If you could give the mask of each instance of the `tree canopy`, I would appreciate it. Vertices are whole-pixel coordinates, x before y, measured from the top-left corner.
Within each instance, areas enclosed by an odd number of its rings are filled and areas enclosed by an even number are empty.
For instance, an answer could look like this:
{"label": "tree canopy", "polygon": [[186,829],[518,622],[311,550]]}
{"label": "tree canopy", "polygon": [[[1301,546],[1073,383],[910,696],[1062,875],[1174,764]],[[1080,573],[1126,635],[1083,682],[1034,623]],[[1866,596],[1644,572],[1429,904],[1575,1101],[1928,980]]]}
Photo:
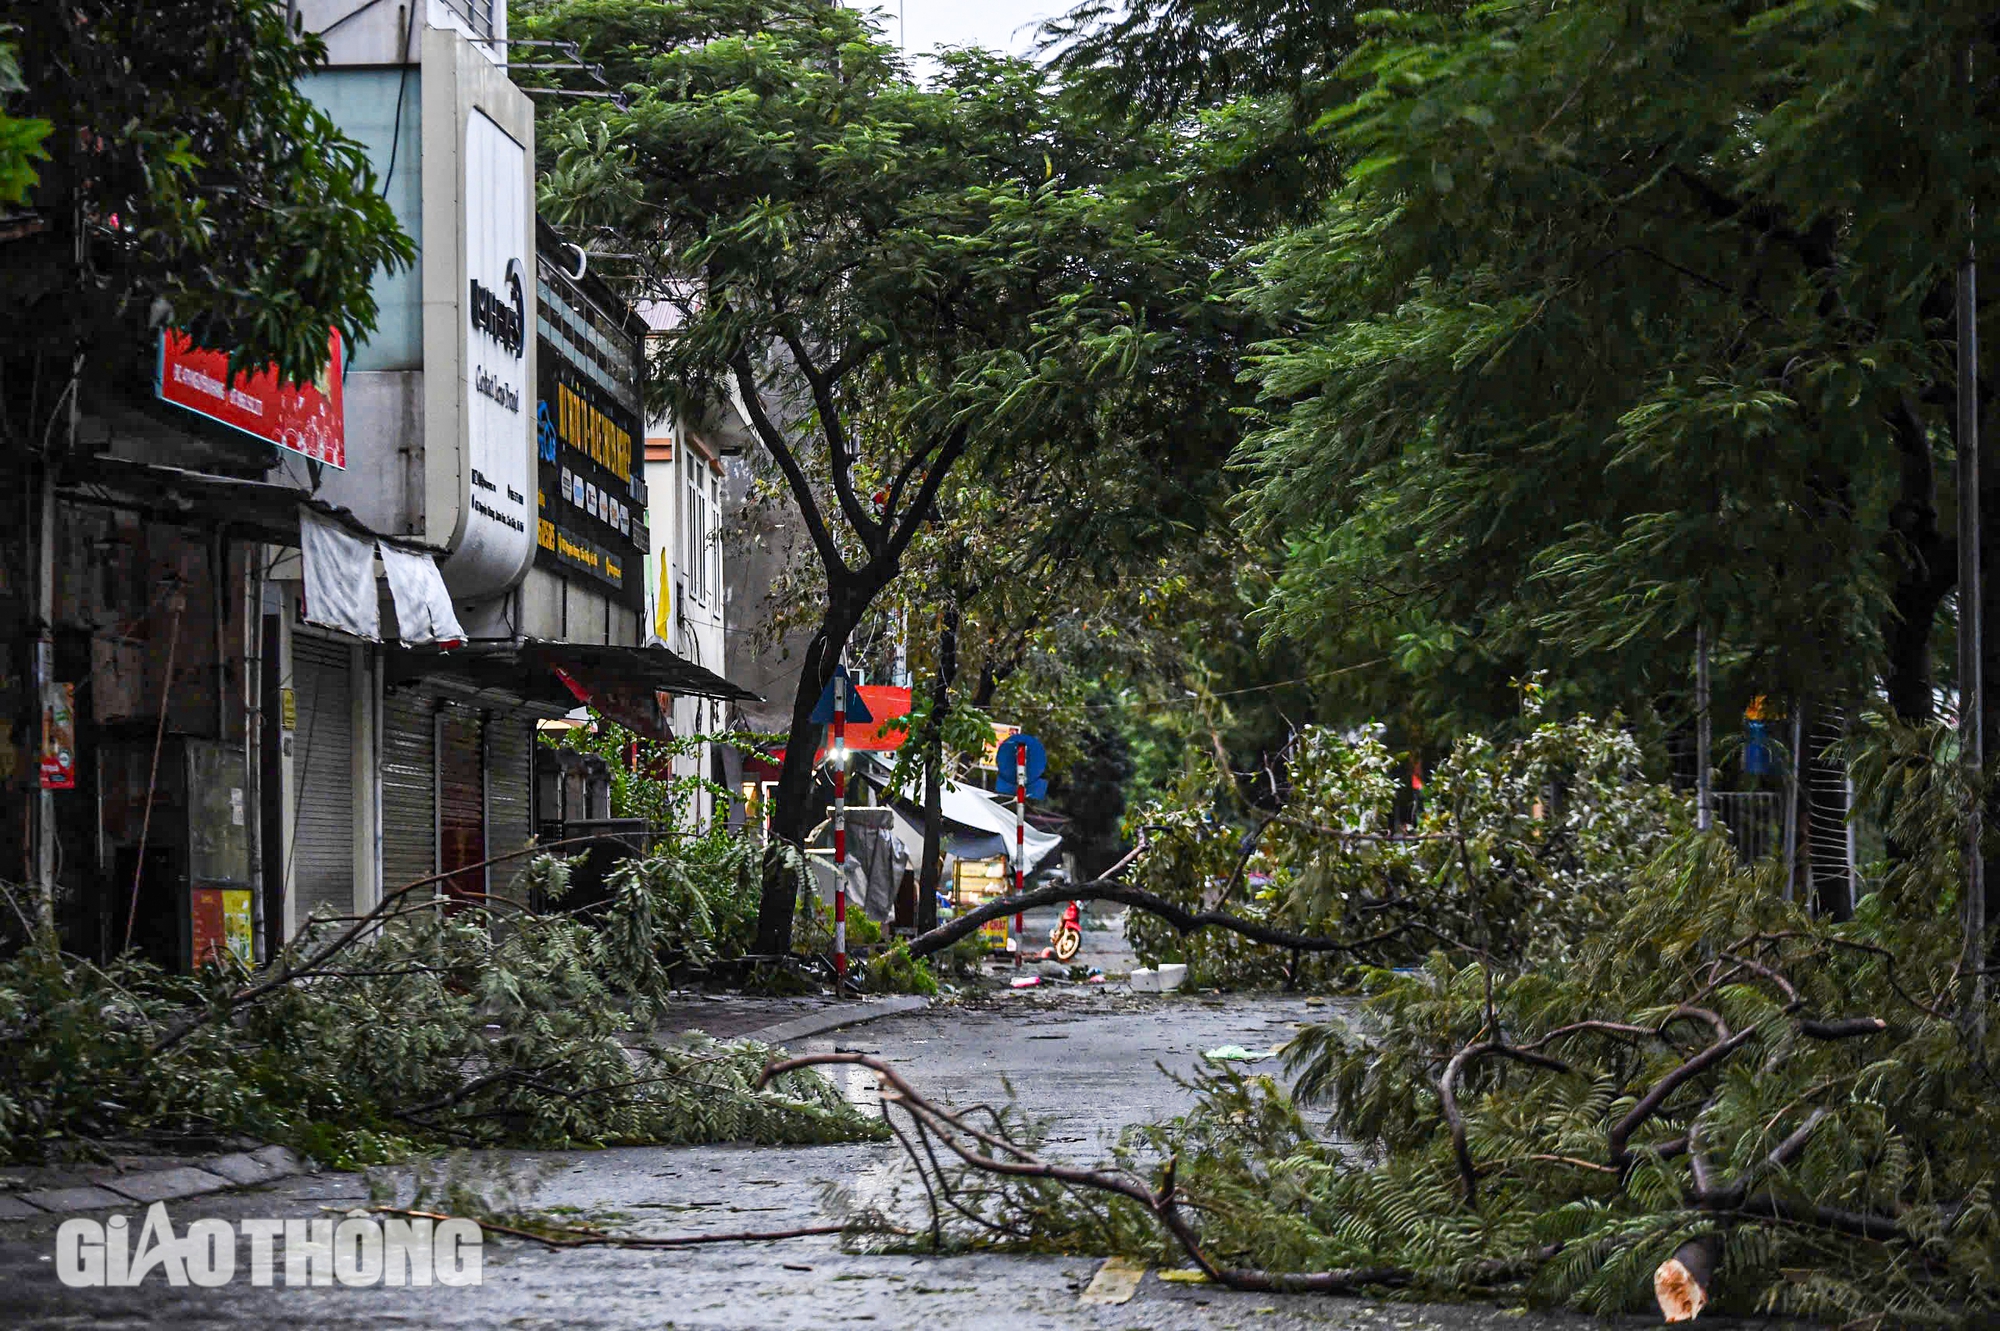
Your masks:
{"label": "tree canopy", "polygon": [[[1087,116],[1043,68],[975,51],[952,53],[934,83],[919,86],[864,16],[808,0],[566,0],[537,8],[522,25],[532,34],[568,41],[621,92],[621,102],[584,99],[544,114],[544,209],[576,231],[616,238],[626,266],[603,266],[636,296],[670,306],[676,323],[656,344],[655,379],[681,408],[730,398],[783,474],[818,561],[825,597],[798,689],[773,826],[795,843],[810,824],[814,729],[808,716],[853,628],[894,578],[955,468],[996,468],[1021,457],[1087,454],[1115,435],[1167,449],[1184,421],[1227,405],[1235,369],[1206,286],[1217,265],[1147,210],[1135,182],[1156,182],[1169,167],[1172,140]],[[782,951],[792,910],[775,875],[761,942]],[[1205,336],[1167,336],[1167,324]]]}
{"label": "tree canopy", "polygon": [[157,328],[170,321],[202,345],[231,351],[242,367],[274,364],[290,379],[309,381],[325,367],[327,330],[336,327],[351,346],[372,330],[377,312],[370,285],[377,269],[415,259],[363,153],[297,86],[324,59],[324,43],[290,25],[284,9],[254,0],[199,5],[180,0],[138,8],[95,0],[58,4],[17,2],[0,8],[19,58],[19,89],[8,98],[14,122],[0,122],[0,187],[21,184],[21,167],[5,167],[7,147],[27,141],[9,123],[46,126],[17,214],[1,230],[0,299],[14,315],[0,334],[10,437],[36,445],[77,356],[111,357],[140,384]]}
{"label": "tree canopy", "polygon": [[1826,4],[1414,6],[1371,12],[1273,3],[1241,12],[1185,0],[1151,0],[1123,12],[1081,10],[1065,58],[1110,96],[1180,116],[1241,161],[1276,143],[1309,142],[1326,188],[1290,191],[1306,220],[1266,227],[1236,296],[1278,331],[1247,364],[1263,403],[1242,453],[1254,512],[1288,550],[1265,623],[1336,666],[1388,658],[1356,678],[1370,707],[1396,706],[1448,728],[1506,716],[1509,680],[1549,665],[1592,705],[1648,705],[1683,690],[1696,624],[1709,628],[1728,677],[1748,691],[1851,698],[1879,686],[1905,716],[1928,715],[1934,683],[1932,628],[1954,583],[1954,546],[1938,519],[1950,450],[1952,267],[1992,213],[1978,162],[1991,136],[1991,80],[1966,85],[1966,55],[1992,43],[1977,13],[1954,5],[1878,8]]}

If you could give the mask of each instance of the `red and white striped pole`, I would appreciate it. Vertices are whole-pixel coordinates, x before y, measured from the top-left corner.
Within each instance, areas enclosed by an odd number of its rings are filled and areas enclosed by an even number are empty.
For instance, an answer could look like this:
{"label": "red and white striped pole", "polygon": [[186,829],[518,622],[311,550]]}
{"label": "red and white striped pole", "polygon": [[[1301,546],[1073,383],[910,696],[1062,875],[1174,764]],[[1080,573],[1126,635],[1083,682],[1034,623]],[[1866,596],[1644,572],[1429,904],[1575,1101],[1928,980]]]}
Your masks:
{"label": "red and white striped pole", "polygon": [[[1023,891],[1025,870],[1025,816],[1027,772],[1026,745],[1017,742],[1015,755],[1016,761],[1015,798],[1016,814],[1016,834],[1014,887],[1017,897]],[[1017,911],[1014,918],[1015,960],[1017,968],[1024,963],[1025,942],[1024,935],[1024,913]]]}
{"label": "red and white striped pole", "polygon": [[846,677],[836,667],[833,685],[833,712],[831,753],[834,760],[834,793],[833,836],[836,877],[834,904],[834,963],[836,975],[836,997],[843,996],[847,964],[846,947],[846,907],[847,903],[845,795],[846,791]]}

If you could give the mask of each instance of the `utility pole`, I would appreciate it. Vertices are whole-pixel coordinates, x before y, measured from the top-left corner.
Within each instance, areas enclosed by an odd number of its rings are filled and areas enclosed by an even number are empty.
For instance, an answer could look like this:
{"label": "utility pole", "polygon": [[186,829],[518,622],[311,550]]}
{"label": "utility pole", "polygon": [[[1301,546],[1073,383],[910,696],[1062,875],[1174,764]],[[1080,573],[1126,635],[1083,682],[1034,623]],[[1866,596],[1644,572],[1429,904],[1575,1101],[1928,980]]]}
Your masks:
{"label": "utility pole", "polygon": [[[48,715],[54,680],[53,646],[55,513],[54,484],[55,459],[45,447],[39,460],[34,599],[33,684],[36,716],[41,730],[36,737],[36,780],[33,823],[33,865],[38,927],[52,941],[55,935],[55,860],[56,838],[53,791],[41,769],[47,743]],[[69,396],[74,402],[76,385],[72,379]]]}
{"label": "utility pole", "polygon": [[847,877],[846,840],[846,792],[847,766],[846,727],[848,678],[836,658],[833,681],[833,710],[832,735],[829,752],[834,768],[833,844],[835,873],[834,936],[835,997],[844,999],[847,965],[846,938]]}
{"label": "utility pole", "polygon": [[1696,630],[1697,799],[1697,828],[1703,832],[1713,827],[1712,738],[1710,656],[1705,623],[1698,620]]}
{"label": "utility pole", "polygon": [[[1982,573],[1980,556],[1979,413],[1976,257],[1970,232],[1975,213],[1967,207],[1968,236],[1956,280],[1956,476],[1958,495],[1958,645],[1960,754],[1968,789],[1961,889],[1962,952],[1960,966],[1964,1018],[1983,1027],[1986,909],[1982,849],[1983,802],[1977,793],[1983,771],[1983,696],[1981,635]],[[1972,55],[1966,55],[1968,89],[1972,78]]]}
{"label": "utility pole", "polygon": [[[1025,842],[1025,814],[1027,795],[1028,773],[1026,744],[1022,742],[1015,747],[1015,805],[1014,890],[1017,897],[1023,892],[1026,865]],[[1014,918],[1015,952],[1015,964],[1018,969],[1024,962],[1025,954],[1024,913],[1017,910]]]}

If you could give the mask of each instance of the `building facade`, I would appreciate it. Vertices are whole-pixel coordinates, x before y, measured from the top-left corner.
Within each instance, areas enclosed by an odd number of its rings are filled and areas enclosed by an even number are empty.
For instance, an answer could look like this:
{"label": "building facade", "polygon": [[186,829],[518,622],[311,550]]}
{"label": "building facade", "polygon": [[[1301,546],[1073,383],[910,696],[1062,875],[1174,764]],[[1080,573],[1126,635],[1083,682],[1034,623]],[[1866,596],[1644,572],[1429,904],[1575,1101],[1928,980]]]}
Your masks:
{"label": "building facade", "polygon": [[[537,834],[536,724],[588,702],[641,729],[666,725],[667,700],[741,693],[650,636],[645,569],[653,544],[643,443],[643,325],[534,217],[534,107],[508,77],[504,7],[440,1],[392,7],[351,0],[300,0],[301,21],[326,36],[331,61],[306,89],[371,156],[381,187],[422,254],[414,270],[377,276],[378,332],[355,348],[330,343],[327,374],[310,386],[226,375],[226,352],[193,347],[166,329],[153,384],[98,384],[49,494],[50,517],[21,561],[50,583],[37,599],[32,578],[0,587],[0,618],[28,620],[43,606],[52,630],[38,720],[0,752],[12,767],[0,849],[55,901],[66,946],[97,957],[132,949],[183,970],[222,950],[250,964],[268,957],[314,918],[358,916],[400,889],[468,896],[505,889]],[[12,657],[5,685],[18,693],[26,673]]]}

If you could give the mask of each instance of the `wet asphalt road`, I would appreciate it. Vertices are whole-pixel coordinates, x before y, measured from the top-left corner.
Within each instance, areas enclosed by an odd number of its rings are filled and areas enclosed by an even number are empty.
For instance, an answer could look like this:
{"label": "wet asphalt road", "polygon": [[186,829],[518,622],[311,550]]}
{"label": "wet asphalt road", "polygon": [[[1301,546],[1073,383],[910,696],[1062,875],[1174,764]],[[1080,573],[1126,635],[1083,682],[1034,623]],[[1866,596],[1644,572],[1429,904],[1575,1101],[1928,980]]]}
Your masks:
{"label": "wet asphalt road", "polygon": [[[136,1289],[69,1290],[53,1278],[53,1221],[0,1225],[0,1325],[44,1327],[342,1327],[730,1329],[813,1327],[1206,1329],[1582,1327],[1591,1323],[1490,1306],[1441,1307],[1340,1299],[1246,1295],[1146,1278],[1124,1305],[1079,1305],[1078,1296],[1099,1265],[1094,1259],[985,1254],[942,1258],[845,1253],[833,1237],[667,1251],[552,1250],[499,1238],[485,1245],[483,1283],[475,1288],[255,1288],[241,1280],[219,1288],[170,1288],[156,1279]],[[892,1059],[922,1091],[948,1103],[1004,1099],[1009,1084],[1026,1111],[1051,1121],[1050,1150],[1080,1161],[1098,1159],[1104,1141],[1127,1124],[1185,1108],[1187,1096],[1161,1069],[1189,1072],[1203,1050],[1230,1043],[1267,1050],[1330,1009],[1293,998],[1134,997],[1103,988],[1006,994],[975,1010],[933,1009],[837,1033],[795,1049],[859,1048]],[[537,1206],[572,1208],[617,1229],[655,1234],[773,1229],[828,1222],[827,1189],[864,1199],[881,1197],[900,1172],[898,1147],[863,1144],[809,1148],[721,1147],[483,1154],[481,1175],[526,1192]],[[327,1174],[184,1204],[174,1219],[311,1216],[367,1203],[369,1180],[359,1175]],[[840,1069],[859,1100],[872,1094],[872,1078],[859,1069]]]}

